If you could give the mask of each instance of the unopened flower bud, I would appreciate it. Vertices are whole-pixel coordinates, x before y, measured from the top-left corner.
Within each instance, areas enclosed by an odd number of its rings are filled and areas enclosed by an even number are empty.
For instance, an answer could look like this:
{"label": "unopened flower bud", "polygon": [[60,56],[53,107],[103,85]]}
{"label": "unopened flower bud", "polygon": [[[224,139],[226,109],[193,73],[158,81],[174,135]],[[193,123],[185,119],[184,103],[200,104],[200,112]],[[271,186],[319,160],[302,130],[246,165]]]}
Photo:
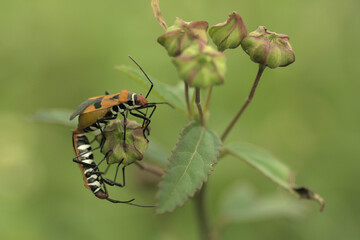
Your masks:
{"label": "unopened flower bud", "polygon": [[182,55],[172,59],[177,69],[181,78],[189,84],[189,86],[199,88],[207,88],[224,82],[224,77],[226,69],[226,57],[224,53],[217,51],[210,46],[201,43],[192,46],[185,50]]}
{"label": "unopened flower bud", "polygon": [[[127,119],[126,129],[126,133],[125,150],[124,147],[124,121],[116,119],[108,124],[103,131],[106,139],[104,145],[102,149],[102,153],[107,156],[107,163],[110,164],[122,162],[125,166],[137,160],[142,160],[144,153],[148,146],[148,141],[144,138],[142,125],[133,120]],[[101,133],[95,137],[100,144],[103,137]],[[145,131],[146,135],[149,132]]]}
{"label": "unopened flower bud", "polygon": [[200,21],[186,22],[177,17],[174,25],[168,28],[167,32],[159,37],[157,40],[161,45],[165,47],[168,52],[168,55],[173,57],[181,54],[184,50],[197,41],[203,41],[207,43],[208,40],[206,32],[207,32],[208,24],[206,21]]}
{"label": "unopened flower bud", "polygon": [[289,37],[284,34],[276,34],[278,33],[268,31],[264,26],[259,26],[256,31],[249,33],[247,37],[243,39],[241,45],[244,51],[250,56],[251,60],[257,63],[267,66],[271,68],[282,67],[289,65],[295,61],[295,56],[291,46],[289,42]]}
{"label": "unopened flower bud", "polygon": [[212,26],[209,30],[209,34],[213,41],[217,46],[219,51],[223,51],[229,48],[232,49],[238,47],[243,39],[247,36],[247,30],[245,25],[241,17],[238,13],[234,12],[230,14],[229,13],[229,17],[226,22],[222,23]]}

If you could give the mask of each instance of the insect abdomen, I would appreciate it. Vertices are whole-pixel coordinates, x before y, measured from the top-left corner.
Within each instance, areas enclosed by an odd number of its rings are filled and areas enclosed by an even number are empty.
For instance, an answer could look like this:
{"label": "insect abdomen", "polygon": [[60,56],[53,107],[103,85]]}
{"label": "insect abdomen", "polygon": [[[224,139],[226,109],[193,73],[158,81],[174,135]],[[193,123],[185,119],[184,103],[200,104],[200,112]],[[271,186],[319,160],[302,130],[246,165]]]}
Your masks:
{"label": "insect abdomen", "polygon": [[79,156],[77,160],[82,162],[86,164],[86,165],[79,164],[79,166],[83,175],[84,180],[86,188],[90,189],[97,197],[103,199],[108,197],[108,194],[102,190],[101,186],[102,182],[101,179],[101,175],[98,169],[95,169],[96,165],[93,158],[93,152],[90,144],[85,134],[79,134],[73,133],[73,144],[76,156]]}

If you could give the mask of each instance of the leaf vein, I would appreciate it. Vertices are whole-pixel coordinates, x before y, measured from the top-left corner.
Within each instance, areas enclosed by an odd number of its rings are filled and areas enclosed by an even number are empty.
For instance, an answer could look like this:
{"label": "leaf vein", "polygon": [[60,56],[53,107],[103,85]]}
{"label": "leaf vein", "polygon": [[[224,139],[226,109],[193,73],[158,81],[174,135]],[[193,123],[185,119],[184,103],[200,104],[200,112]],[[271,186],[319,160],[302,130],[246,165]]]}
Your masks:
{"label": "leaf vein", "polygon": [[[199,146],[201,142],[205,132],[205,130],[204,128],[200,129],[202,130],[198,141],[192,154],[189,160],[189,163],[187,164],[183,174],[182,175],[174,186],[174,187],[173,191],[168,195],[171,196],[174,191],[185,175],[188,174],[187,171],[187,170],[189,167],[194,157],[197,152]],[[190,180],[191,178],[189,174]]]}

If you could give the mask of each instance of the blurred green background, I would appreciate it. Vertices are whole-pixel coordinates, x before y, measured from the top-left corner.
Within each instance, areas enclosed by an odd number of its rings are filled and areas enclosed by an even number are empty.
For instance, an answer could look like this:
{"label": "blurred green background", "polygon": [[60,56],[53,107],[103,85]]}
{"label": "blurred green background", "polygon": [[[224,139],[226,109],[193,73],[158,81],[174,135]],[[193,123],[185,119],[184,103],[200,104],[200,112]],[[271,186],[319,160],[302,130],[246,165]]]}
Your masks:
{"label": "blurred green background", "polygon": [[[127,56],[132,55],[152,77],[172,85],[179,83],[176,71],[165,51],[155,40],[163,31],[153,17],[150,1],[90,0],[34,0],[30,1],[0,0],[0,122],[1,129],[0,154],[0,239],[198,239],[198,229],[193,202],[189,202],[172,214],[154,216],[153,210],[113,204],[97,199],[85,188],[78,167],[71,161],[73,154],[70,128],[29,122],[25,119],[39,109],[74,109],[83,99],[102,94],[106,89],[113,93],[125,89],[140,93],[148,91],[114,69],[114,65],[124,64],[133,65]],[[241,14],[249,31],[255,30],[258,25],[264,25],[272,31],[288,34],[296,56],[296,62],[288,67],[265,71],[254,100],[226,142],[237,140],[253,143],[267,149],[297,172],[297,183],[307,185],[324,197],[327,204],[325,211],[321,214],[315,202],[303,201],[308,211],[299,218],[280,217],[234,223],[224,229],[220,239],[359,239],[360,199],[359,177],[360,161],[359,134],[360,110],[359,106],[360,72],[358,57],[359,51],[359,18],[360,2],[356,0],[332,1],[321,0],[289,1],[244,1],[185,0],[181,1],[159,1],[166,22],[171,25],[177,16],[185,20],[207,20],[210,26],[225,21],[229,12],[236,11]],[[246,98],[258,68],[241,49],[228,51],[228,70],[225,84],[214,89],[209,126],[220,133]],[[212,223],[217,214],[222,195],[236,182],[251,184],[260,196],[280,191],[277,186],[243,162],[230,157],[217,164],[208,184],[208,206]],[[153,118],[151,141],[159,143],[170,153],[177,140],[179,132],[188,120],[180,113],[161,106]],[[144,184],[141,171],[129,167],[127,174],[127,187],[114,193],[117,198],[125,200],[135,196],[138,203],[151,204],[155,202],[156,186]]]}

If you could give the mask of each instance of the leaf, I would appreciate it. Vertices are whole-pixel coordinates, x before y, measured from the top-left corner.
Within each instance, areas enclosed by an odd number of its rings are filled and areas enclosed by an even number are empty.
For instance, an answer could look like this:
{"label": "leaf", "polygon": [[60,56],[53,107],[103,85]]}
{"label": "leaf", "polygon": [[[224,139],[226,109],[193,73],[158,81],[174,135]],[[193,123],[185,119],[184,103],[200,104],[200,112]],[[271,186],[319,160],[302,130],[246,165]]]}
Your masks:
{"label": "leaf", "polygon": [[62,109],[50,109],[46,110],[40,110],[33,114],[28,117],[28,120],[36,122],[47,123],[57,124],[62,125],[74,127],[77,125],[77,121],[70,121],[69,119],[70,115],[74,112],[74,110]]}
{"label": "leaf", "polygon": [[250,144],[244,143],[233,143],[225,147],[225,152],[229,153],[234,156],[241,159],[246,161],[249,164],[254,167],[270,179],[279,185],[303,199],[309,199],[317,201],[321,206],[320,210],[322,211],[325,205],[324,201],[319,195],[308,188],[302,186],[300,187],[295,185],[294,180],[294,175],[292,171],[285,165],[266,151],[265,151],[260,148]]}
{"label": "leaf", "polygon": [[283,194],[277,193],[263,197],[257,196],[254,190],[251,186],[237,183],[237,184],[228,189],[228,190],[223,196],[221,200],[220,210],[221,218],[219,218],[223,221],[222,225],[233,222],[243,222],[264,220],[281,217],[286,217],[297,218],[302,216],[307,209],[297,201]]}
{"label": "leaf", "polygon": [[[185,97],[184,90],[180,91],[176,88],[152,78],[152,77],[149,76],[154,85],[153,89],[152,91],[163,100],[171,104],[176,108],[186,113]],[[149,87],[150,85],[149,81],[146,78],[142,72],[138,69],[129,66],[123,65],[119,65],[121,66],[115,66],[115,68],[126,75],[135,80],[144,86]]]}
{"label": "leaf", "polygon": [[183,128],[179,141],[174,149],[170,158],[170,165],[166,172],[158,193],[158,204],[156,212],[159,214],[172,211],[177,207],[183,205],[189,197],[193,196],[206,180],[212,169],[212,165],[216,163],[220,148],[221,142],[216,133],[200,125],[200,123],[193,122]]}

